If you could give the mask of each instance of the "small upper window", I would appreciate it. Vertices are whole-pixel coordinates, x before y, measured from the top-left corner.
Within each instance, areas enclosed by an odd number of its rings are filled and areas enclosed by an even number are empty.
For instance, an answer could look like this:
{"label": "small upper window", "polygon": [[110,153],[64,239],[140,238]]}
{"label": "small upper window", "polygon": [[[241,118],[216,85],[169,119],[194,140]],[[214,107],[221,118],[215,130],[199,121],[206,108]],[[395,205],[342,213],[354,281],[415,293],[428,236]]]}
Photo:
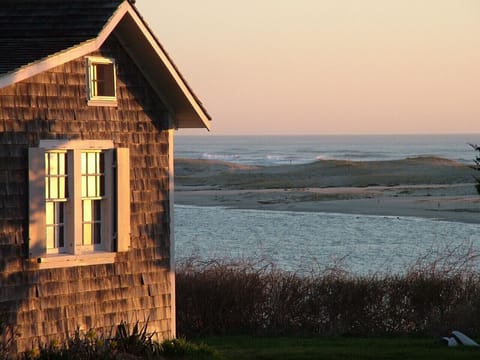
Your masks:
{"label": "small upper window", "polygon": [[109,105],[116,104],[116,79],[115,62],[111,59],[99,57],[87,57],[88,69],[88,105]]}

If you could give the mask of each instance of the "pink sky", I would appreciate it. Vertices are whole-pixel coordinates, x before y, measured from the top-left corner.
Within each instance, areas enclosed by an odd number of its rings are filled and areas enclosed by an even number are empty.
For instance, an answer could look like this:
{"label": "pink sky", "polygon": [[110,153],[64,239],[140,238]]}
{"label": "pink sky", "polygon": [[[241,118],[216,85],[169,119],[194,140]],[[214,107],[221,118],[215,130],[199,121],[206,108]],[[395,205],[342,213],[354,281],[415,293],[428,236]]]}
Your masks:
{"label": "pink sky", "polygon": [[[240,1],[218,0],[137,0],[136,5],[180,70],[213,117],[212,134],[359,134],[414,133],[480,133],[480,0],[246,0]],[[200,133],[182,130],[181,133]]]}

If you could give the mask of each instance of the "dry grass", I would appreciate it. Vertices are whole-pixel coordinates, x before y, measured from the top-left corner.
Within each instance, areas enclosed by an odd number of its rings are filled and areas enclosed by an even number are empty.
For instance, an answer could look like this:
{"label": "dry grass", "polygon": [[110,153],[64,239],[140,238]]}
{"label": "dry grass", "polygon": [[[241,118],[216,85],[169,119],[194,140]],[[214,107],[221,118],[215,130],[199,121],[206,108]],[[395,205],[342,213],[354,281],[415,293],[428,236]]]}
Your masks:
{"label": "dry grass", "polygon": [[340,268],[330,268],[307,275],[281,271],[271,265],[262,262],[206,261],[191,259],[180,264],[177,274],[177,326],[180,334],[188,337],[201,335],[222,334],[302,335],[331,335],[377,336],[414,334],[442,335],[455,328],[474,336],[480,335],[480,276],[473,266],[479,258],[479,252],[470,247],[465,251],[457,248],[435,253],[420,258],[408,268],[405,274],[356,276]]}

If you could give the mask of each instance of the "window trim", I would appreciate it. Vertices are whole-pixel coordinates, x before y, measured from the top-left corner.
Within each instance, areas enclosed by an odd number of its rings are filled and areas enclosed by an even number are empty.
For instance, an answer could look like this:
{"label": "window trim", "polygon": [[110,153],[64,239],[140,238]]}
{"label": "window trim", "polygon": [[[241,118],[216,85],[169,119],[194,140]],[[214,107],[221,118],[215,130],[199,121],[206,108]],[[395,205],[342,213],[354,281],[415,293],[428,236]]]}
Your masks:
{"label": "window trim", "polygon": [[[129,148],[114,148],[111,140],[41,140],[38,148],[29,148],[29,177],[30,195],[29,212],[30,216],[29,233],[29,258],[33,259],[38,263],[40,268],[47,268],[89,265],[101,263],[113,263],[117,252],[129,251],[130,245],[130,191],[125,191],[125,187],[130,189],[130,179]],[[105,167],[105,175],[109,185],[105,187],[105,210],[106,222],[102,249],[95,248],[90,250],[82,249],[81,241],[82,237],[82,214],[81,180],[79,182],[81,150],[100,150],[104,152],[105,162],[110,165]],[[66,150],[71,157],[72,161],[68,161],[69,195],[71,199],[69,203],[69,208],[71,224],[66,228],[65,243],[65,253],[49,253],[46,248],[45,189],[45,151]]]}
{"label": "window trim", "polygon": [[[98,56],[86,56],[87,68],[86,74],[87,92],[87,104],[90,106],[117,106],[117,79],[116,64],[114,59]],[[94,77],[94,65],[103,63],[103,65],[110,64],[113,66],[113,82],[114,96],[103,96],[95,95],[95,86],[93,85]]]}

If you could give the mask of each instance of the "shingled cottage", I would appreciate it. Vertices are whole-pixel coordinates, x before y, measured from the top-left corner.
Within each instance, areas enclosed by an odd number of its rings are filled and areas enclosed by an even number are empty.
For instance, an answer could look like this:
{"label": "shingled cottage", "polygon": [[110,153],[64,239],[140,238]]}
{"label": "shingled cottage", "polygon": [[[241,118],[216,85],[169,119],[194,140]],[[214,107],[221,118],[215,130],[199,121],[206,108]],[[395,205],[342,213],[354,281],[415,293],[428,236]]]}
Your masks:
{"label": "shingled cottage", "polygon": [[163,338],[175,336],[175,292],[173,226],[173,131],[179,128],[210,128],[210,117],[140,14],[131,2],[116,0],[1,0],[0,18],[0,323],[13,325],[18,332],[17,347],[19,351],[56,339],[61,340],[78,328],[109,331],[122,321],[146,323]]}

